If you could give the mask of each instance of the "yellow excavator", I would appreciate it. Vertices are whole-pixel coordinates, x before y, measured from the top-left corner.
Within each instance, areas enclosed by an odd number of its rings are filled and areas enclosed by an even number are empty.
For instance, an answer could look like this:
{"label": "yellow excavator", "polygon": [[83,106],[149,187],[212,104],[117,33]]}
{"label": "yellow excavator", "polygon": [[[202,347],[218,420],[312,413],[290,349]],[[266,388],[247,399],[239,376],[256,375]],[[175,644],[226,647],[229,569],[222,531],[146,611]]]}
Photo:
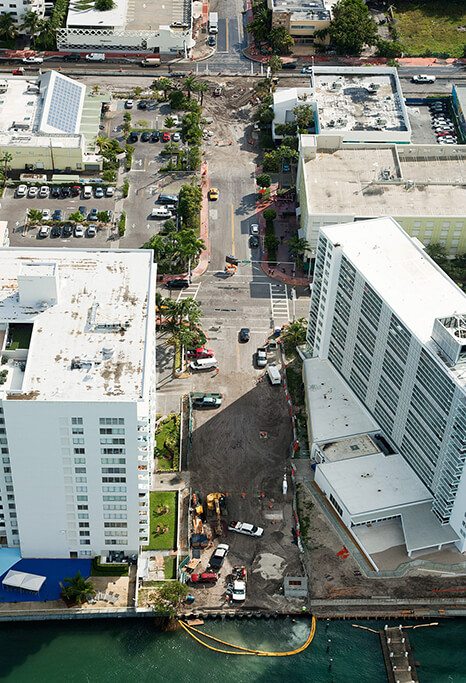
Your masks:
{"label": "yellow excavator", "polygon": [[223,536],[223,531],[221,521],[221,508],[224,507],[225,501],[225,494],[220,492],[214,492],[210,493],[206,496],[207,508],[210,512],[214,512],[215,516],[215,531],[218,536]]}

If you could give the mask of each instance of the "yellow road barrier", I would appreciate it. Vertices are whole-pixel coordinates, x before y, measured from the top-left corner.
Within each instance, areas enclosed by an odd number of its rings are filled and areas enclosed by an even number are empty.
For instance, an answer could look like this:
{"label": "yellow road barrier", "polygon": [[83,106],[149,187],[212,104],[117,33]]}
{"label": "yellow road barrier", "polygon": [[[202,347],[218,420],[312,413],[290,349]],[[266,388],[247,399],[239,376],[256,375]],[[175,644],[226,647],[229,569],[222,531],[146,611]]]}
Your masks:
{"label": "yellow road barrier", "polygon": [[[180,620],[179,623],[186,632],[195,640],[206,648],[219,653],[235,655],[251,655],[258,656],[279,657],[292,656],[300,653],[306,649],[310,644],[314,637],[316,629],[316,620],[313,615],[311,622],[310,634],[304,644],[295,650],[284,652],[269,652],[247,648],[227,642],[205,633],[194,627],[187,624]],[[236,648],[233,650],[224,650],[210,645],[197,636],[196,633],[200,634],[201,636],[231,648]]]}

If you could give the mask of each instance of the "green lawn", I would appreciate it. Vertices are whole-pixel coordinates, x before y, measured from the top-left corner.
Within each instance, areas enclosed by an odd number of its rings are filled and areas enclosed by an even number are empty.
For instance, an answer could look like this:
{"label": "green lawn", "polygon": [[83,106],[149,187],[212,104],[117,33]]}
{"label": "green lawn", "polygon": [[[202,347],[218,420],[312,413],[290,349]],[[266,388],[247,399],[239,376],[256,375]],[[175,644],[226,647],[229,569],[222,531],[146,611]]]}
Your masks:
{"label": "green lawn", "polygon": [[[177,491],[166,492],[156,491],[150,493],[150,527],[149,542],[144,550],[170,550],[175,549],[176,545],[177,519]],[[163,508],[168,508],[164,512]]]}
{"label": "green lawn", "polygon": [[461,57],[466,43],[466,33],[458,30],[459,26],[466,26],[466,2],[462,0],[444,0],[440,2],[436,0],[396,0],[394,4],[394,13],[397,21],[396,25],[404,54],[411,56],[427,56],[444,53],[454,57]]}
{"label": "green lawn", "polygon": [[180,415],[176,414],[171,414],[161,423],[160,423],[156,433],[156,445],[157,471],[170,471],[177,470],[179,465],[179,449],[180,427]]}
{"label": "green lawn", "polygon": [[176,579],[176,556],[168,556],[164,558],[164,569],[165,579]]}

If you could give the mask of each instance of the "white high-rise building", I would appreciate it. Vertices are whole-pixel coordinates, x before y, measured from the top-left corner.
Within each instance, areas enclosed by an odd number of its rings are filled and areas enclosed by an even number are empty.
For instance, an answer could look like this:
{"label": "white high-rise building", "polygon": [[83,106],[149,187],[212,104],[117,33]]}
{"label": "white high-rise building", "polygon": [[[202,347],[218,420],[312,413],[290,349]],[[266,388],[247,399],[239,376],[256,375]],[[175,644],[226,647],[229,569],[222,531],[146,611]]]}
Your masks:
{"label": "white high-rise building", "polygon": [[1,449],[0,490],[1,501],[0,542],[2,546],[19,546],[23,557],[67,558],[106,555],[113,550],[134,554],[149,538],[149,492],[153,458],[153,419],[155,415],[155,298],[156,270],[151,251],[106,251],[78,249],[4,249],[0,251],[0,440]]}
{"label": "white high-rise building", "polygon": [[45,10],[45,0],[9,0],[9,2],[0,2],[0,14],[11,14],[16,23],[20,25],[23,20],[25,14],[29,12],[35,12],[41,20],[44,16]]}
{"label": "white high-rise building", "polygon": [[466,296],[424,252],[421,245],[409,237],[392,218],[323,227],[319,235],[307,338],[311,356],[330,362],[383,431],[393,450],[400,454],[432,495],[432,511],[443,526],[449,524],[458,536],[457,546],[463,553],[466,549],[466,474],[465,470],[466,444]]}

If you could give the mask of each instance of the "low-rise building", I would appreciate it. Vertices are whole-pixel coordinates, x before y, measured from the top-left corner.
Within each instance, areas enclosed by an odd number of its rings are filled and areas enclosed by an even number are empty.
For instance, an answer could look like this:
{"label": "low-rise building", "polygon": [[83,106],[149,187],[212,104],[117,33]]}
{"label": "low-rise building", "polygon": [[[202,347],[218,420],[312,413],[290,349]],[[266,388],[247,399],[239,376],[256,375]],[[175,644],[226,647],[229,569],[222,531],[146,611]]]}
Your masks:
{"label": "low-rise building", "polygon": [[435,145],[395,145],[341,144],[334,148],[322,146],[320,136],[300,135],[300,154],[297,181],[301,235],[309,241],[312,251],[316,246],[319,229],[326,225],[358,221],[372,217],[391,216],[412,236],[418,238],[423,244],[438,243],[444,247],[449,255],[466,252],[466,210],[464,186],[466,182],[466,149],[459,145],[443,146]]}
{"label": "low-rise building", "polygon": [[180,2],[176,0],[166,0],[163,4],[156,0],[137,0],[133,2],[126,0],[115,0],[114,7],[110,10],[102,12],[87,4],[70,3],[65,29],[57,29],[57,47],[61,50],[112,52],[143,52],[161,54],[178,54],[188,56],[195,43],[192,37],[193,18],[192,1]]}
{"label": "low-rise building", "polygon": [[0,15],[10,14],[16,23],[20,33],[24,33],[27,31],[23,29],[22,30],[21,25],[24,19],[24,15],[30,12],[36,13],[39,19],[43,19],[45,12],[45,0],[9,0],[8,4],[4,2],[0,3]]}
{"label": "low-rise building", "polygon": [[155,298],[156,270],[152,252],[78,249],[7,249],[0,249],[0,354],[2,361],[0,373],[0,446],[3,466],[0,473],[0,546],[20,547],[22,557],[59,558],[106,556],[113,550],[136,554],[149,539],[149,491],[153,464],[155,401]]}
{"label": "low-rise building", "polygon": [[328,44],[328,39],[323,41],[316,38],[315,33],[320,30],[328,28],[330,24],[332,16],[331,10],[336,0],[314,0],[314,2],[305,2],[302,0],[268,0],[268,6],[272,13],[272,27],[277,26],[284,26],[293,38],[296,45],[301,45]]}
{"label": "low-rise building", "polygon": [[314,111],[315,133],[320,137],[320,143],[335,146],[345,142],[409,143],[411,139],[411,128],[397,71],[394,67],[314,67],[309,75],[309,86],[302,88],[278,88],[274,94],[273,107],[275,116],[272,127],[272,133],[275,140],[284,136],[276,134],[276,125],[294,121],[293,109],[299,104],[310,104]]}
{"label": "low-rise building", "polygon": [[81,83],[55,71],[47,71],[37,77],[7,77],[1,82],[0,107],[0,155],[7,153],[12,157],[9,165],[11,169],[28,171],[41,170],[78,172],[82,173],[101,171],[104,159],[96,152],[96,138],[98,134],[103,101],[109,100],[107,95],[94,95]]}

